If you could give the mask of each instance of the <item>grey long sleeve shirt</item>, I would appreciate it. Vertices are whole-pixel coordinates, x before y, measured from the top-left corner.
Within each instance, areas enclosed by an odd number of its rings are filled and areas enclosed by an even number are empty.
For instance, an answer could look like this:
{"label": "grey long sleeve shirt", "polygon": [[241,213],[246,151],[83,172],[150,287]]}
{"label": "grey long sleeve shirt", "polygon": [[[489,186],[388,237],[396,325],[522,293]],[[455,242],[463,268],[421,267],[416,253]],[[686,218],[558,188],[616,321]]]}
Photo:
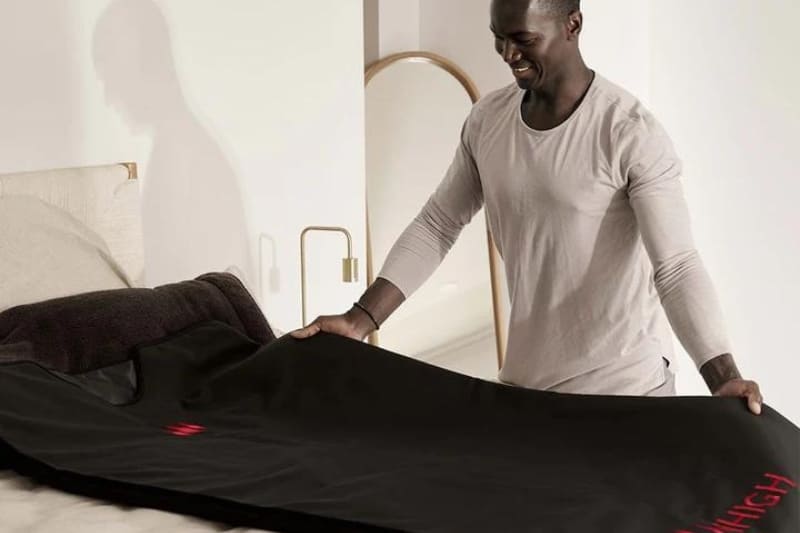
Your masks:
{"label": "grey long sleeve shirt", "polygon": [[393,247],[379,275],[395,284],[407,298],[431,275],[474,214],[485,205],[491,231],[504,260],[511,303],[507,354],[499,378],[504,382],[537,389],[579,393],[643,395],[662,385],[667,377],[662,358],[673,359],[670,325],[698,367],[730,349],[715,291],[693,243],[687,207],[681,184],[681,164],[664,129],[634,96],[597,74],[581,104],[566,121],[546,132],[530,128],[521,118],[523,91],[514,84],[485,96],[475,105],[465,123],[455,157],[443,181]]}

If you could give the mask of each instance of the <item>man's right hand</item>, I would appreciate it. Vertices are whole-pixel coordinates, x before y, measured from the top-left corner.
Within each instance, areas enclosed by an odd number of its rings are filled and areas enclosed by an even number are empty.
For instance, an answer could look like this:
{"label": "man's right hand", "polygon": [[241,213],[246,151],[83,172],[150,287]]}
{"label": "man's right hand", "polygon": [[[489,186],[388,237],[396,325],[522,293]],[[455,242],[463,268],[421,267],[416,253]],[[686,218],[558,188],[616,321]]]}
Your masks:
{"label": "man's right hand", "polygon": [[322,331],[347,337],[361,341],[369,334],[376,330],[378,323],[384,322],[405,299],[404,294],[393,283],[379,276],[365,291],[358,303],[368,309],[378,322],[373,322],[369,314],[355,305],[344,314],[323,316],[318,317],[309,325],[291,332],[291,336],[298,339],[303,339],[311,337]]}
{"label": "man's right hand", "polygon": [[290,332],[291,336],[298,339],[305,339],[313,336],[321,331],[339,335],[361,341],[370,333],[375,329],[371,319],[360,309],[353,307],[348,312],[338,315],[330,315],[317,317],[314,321],[307,326]]}

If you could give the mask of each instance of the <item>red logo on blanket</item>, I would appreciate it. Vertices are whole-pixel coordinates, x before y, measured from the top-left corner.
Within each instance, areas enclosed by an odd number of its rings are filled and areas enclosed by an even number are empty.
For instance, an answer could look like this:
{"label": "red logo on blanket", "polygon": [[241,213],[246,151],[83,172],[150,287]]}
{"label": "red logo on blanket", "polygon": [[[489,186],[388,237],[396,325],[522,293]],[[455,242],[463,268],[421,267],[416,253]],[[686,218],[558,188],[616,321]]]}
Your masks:
{"label": "red logo on blanket", "polygon": [[758,522],[765,515],[769,508],[775,507],[790,490],[797,488],[797,484],[789,478],[770,473],[763,474],[768,481],[754,485],[755,491],[746,496],[741,503],[734,505],[720,518],[716,518],[713,522],[696,524],[693,529],[685,529],[676,531],[675,533],[743,533]]}
{"label": "red logo on blanket", "polygon": [[205,427],[200,425],[182,422],[175,424],[166,426],[164,429],[169,433],[175,436],[185,437],[192,436],[205,431]]}

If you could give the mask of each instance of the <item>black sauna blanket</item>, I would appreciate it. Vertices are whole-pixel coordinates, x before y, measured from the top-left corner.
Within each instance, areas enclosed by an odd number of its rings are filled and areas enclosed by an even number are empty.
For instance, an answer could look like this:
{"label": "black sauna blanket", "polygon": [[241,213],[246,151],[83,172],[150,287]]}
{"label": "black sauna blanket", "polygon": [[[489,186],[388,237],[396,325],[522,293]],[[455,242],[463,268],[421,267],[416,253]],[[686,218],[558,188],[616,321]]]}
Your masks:
{"label": "black sauna blanket", "polygon": [[134,358],[138,377],[136,395],[129,404],[116,406],[30,361],[0,364],[0,459],[6,466],[64,490],[130,504],[172,510],[239,525],[283,531],[342,531],[612,533],[798,532],[799,527],[800,430],[766,405],[761,416],[751,415],[741,400],[704,397],[652,398],[571,395],[519,389],[467,377],[341,337],[323,334],[301,341],[286,336],[263,345],[251,340],[238,328],[210,319],[137,349]]}

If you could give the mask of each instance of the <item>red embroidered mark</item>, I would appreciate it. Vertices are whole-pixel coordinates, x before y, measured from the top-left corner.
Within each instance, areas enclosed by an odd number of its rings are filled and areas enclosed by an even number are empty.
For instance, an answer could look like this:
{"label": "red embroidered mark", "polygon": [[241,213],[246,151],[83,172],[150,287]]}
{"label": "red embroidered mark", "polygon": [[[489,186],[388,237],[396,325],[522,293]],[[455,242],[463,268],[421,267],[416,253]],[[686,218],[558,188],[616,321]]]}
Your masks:
{"label": "red embroidered mark", "polygon": [[169,433],[175,436],[185,437],[192,436],[205,431],[205,427],[200,425],[182,422],[175,424],[166,426],[164,429]]}
{"label": "red embroidered mark", "polygon": [[693,526],[694,529],[686,529],[678,530],[674,533],[744,533],[766,514],[767,510],[777,505],[788,492],[797,487],[797,483],[787,477],[765,472],[764,477],[769,481],[754,485],[755,491],[747,495],[742,502],[733,506],[721,517],[709,523],[700,523]]}

